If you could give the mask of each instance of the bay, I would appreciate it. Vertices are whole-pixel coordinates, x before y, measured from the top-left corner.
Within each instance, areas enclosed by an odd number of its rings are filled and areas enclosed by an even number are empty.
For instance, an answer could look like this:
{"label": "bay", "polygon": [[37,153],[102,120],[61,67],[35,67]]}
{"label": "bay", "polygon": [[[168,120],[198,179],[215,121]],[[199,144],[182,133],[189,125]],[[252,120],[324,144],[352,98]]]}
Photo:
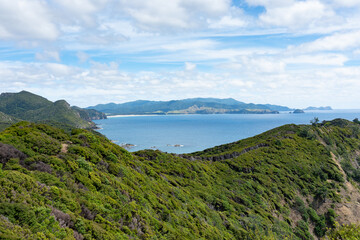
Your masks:
{"label": "bay", "polygon": [[188,153],[202,150],[223,144],[254,136],[271,129],[286,124],[309,124],[314,117],[318,117],[320,121],[338,118],[346,119],[351,121],[355,118],[360,118],[360,110],[333,110],[329,111],[306,111],[302,114],[291,114],[288,112],[282,112],[279,114],[231,114],[187,115],[163,115],[141,116],[131,116],[111,117],[107,119],[93,121],[101,128],[97,130],[119,145],[126,144],[136,145],[128,151],[135,151],[145,149],[158,149],[165,152],[178,153]]}

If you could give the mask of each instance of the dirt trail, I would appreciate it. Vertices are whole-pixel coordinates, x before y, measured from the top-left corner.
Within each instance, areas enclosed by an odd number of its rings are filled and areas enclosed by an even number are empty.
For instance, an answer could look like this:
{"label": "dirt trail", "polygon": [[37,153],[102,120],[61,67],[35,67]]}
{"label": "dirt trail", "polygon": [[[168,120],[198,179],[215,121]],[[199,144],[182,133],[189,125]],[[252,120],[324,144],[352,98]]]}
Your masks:
{"label": "dirt trail", "polygon": [[63,144],[60,145],[62,146],[61,151],[63,153],[67,153],[68,149],[68,144],[63,143]]}

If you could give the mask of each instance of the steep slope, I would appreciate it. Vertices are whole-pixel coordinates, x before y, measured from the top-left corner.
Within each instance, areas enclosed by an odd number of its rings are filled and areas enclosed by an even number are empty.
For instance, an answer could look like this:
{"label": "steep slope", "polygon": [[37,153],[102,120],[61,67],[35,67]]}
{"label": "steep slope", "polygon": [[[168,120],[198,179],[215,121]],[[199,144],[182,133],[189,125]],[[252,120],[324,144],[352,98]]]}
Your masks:
{"label": "steep slope", "polygon": [[151,101],[141,100],[119,104],[110,103],[108,104],[100,104],[96,106],[88,107],[89,109],[93,109],[110,114],[180,114],[207,113],[205,114],[218,113],[276,113],[281,110],[290,110],[289,108],[280,106],[267,104],[268,105],[255,104],[249,103],[251,104],[243,103],[231,98],[227,99],[207,98],[191,98],[191,99],[164,101]]}
{"label": "steep slope", "polygon": [[[47,125],[21,122],[0,133],[0,161],[3,166],[0,170],[0,238],[27,239],[43,238],[62,239],[251,239],[315,239],[324,235],[335,222],[350,223],[353,219],[347,217],[356,205],[352,198],[357,196],[358,192],[356,156],[360,145],[359,125],[342,119],[315,126],[305,126],[287,125],[251,138],[186,155],[178,155],[149,150],[140,151],[132,154],[95,132],[77,129],[68,134],[61,130]],[[343,205],[350,211],[341,211]]]}
{"label": "steep slope", "polygon": [[[0,96],[0,111],[2,111],[6,114],[14,118],[36,122],[56,122],[69,125],[73,127],[82,128],[92,128],[96,126],[91,120],[93,119],[106,118],[105,114],[100,113],[95,110],[87,110],[76,107],[71,108],[67,102],[63,100],[56,101],[54,103],[44,98],[26,91],[23,91],[18,93],[2,93]],[[0,120],[3,126],[9,126],[9,123]]]}
{"label": "steep slope", "polygon": [[95,126],[94,123],[85,120],[81,118],[79,113],[75,110],[71,108],[69,104],[64,100],[60,100],[53,103],[49,106],[35,110],[31,110],[26,112],[22,114],[22,119],[32,121],[34,122],[47,120],[61,122],[79,128],[87,128]]}
{"label": "steep slope", "polygon": [[2,112],[0,112],[0,131],[4,130],[7,127],[11,125],[20,121],[20,120],[16,118],[6,114]]}

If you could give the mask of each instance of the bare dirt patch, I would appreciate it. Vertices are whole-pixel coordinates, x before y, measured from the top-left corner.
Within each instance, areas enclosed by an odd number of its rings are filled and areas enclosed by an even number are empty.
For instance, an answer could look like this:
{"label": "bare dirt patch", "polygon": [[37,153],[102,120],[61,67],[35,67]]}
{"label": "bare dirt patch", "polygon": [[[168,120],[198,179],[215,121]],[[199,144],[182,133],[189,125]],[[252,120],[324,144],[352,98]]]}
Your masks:
{"label": "bare dirt patch", "polygon": [[67,153],[68,149],[68,144],[64,143],[60,145],[62,146],[61,149],[62,154],[63,153]]}
{"label": "bare dirt patch", "polygon": [[335,206],[335,210],[338,215],[339,215],[336,220],[341,224],[359,223],[360,219],[360,195],[359,191],[351,182],[347,181],[346,175],[339,161],[333,153],[331,153],[332,158],[334,162],[335,162],[343,176],[345,180],[345,184],[344,182],[345,188],[341,188],[340,195],[344,197],[343,198],[341,203],[336,203]]}

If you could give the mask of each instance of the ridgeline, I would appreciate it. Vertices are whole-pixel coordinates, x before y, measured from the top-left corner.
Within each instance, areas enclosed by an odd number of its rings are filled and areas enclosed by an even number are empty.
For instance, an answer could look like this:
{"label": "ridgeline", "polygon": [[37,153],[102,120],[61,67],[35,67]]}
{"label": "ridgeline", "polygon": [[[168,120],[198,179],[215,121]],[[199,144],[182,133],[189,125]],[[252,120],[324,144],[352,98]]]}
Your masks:
{"label": "ridgeline", "polygon": [[247,139],[190,154],[179,155],[150,150],[146,150],[130,153],[98,133],[90,130],[74,129],[70,132],[47,125],[27,122],[19,122],[0,133],[0,231],[0,239],[318,239],[327,235],[330,239],[352,239],[358,239],[360,231],[356,224],[360,216],[359,194],[360,172],[360,124],[336,118],[336,120],[310,125],[286,125]]}
{"label": "ridgeline", "polygon": [[226,99],[210,98],[191,98],[189,99],[166,101],[154,101],[140,100],[119,104],[112,103],[95,105],[87,108],[103,112],[110,115],[136,115],[151,114],[155,115],[174,114],[276,114],[280,111],[287,111],[292,109],[282,106],[267,104],[257,104],[241,102],[231,98]]}
{"label": "ridgeline", "polygon": [[91,120],[98,119],[106,119],[106,114],[93,110],[84,109],[76,107],[71,107],[65,100],[61,100],[54,102],[52,102],[42,97],[26,91],[22,91],[18,93],[4,93],[0,94],[0,130],[1,130],[14,123],[24,120],[35,122],[41,122],[67,128],[75,127],[78,128],[94,128],[95,124]]}

